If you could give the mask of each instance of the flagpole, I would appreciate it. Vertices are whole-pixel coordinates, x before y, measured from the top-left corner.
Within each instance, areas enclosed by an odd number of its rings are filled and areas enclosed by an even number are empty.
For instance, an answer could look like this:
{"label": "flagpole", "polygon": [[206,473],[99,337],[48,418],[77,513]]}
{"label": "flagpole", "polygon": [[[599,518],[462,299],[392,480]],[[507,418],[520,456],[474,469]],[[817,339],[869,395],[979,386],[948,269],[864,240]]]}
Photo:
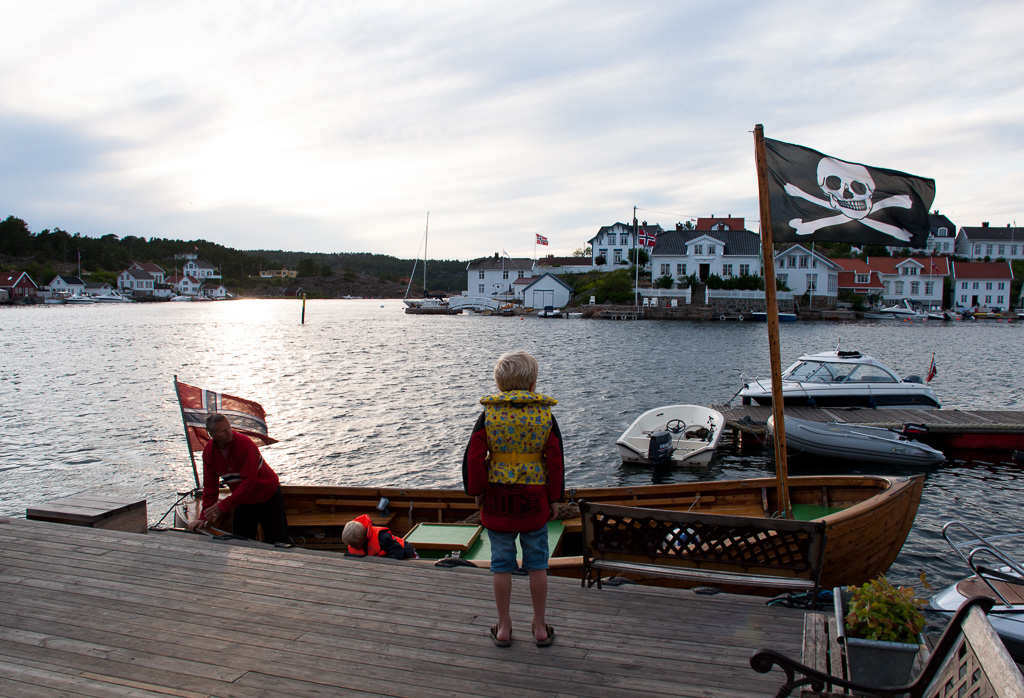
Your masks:
{"label": "flagpole", "polygon": [[639,257],[638,253],[639,245],[639,234],[636,213],[636,206],[634,206],[633,225],[633,235],[635,256],[634,261],[636,273],[635,274],[635,287],[634,298],[635,308],[639,311]]}
{"label": "flagpole", "polygon": [[188,431],[187,423],[184,415],[183,406],[180,395],[179,385],[176,373],[174,379],[175,392],[178,402],[188,449],[191,461],[195,483],[198,489],[201,485],[198,475],[198,471],[193,452],[191,448],[191,442]]}
{"label": "flagpole", "polygon": [[777,499],[777,506],[782,518],[792,518],[788,487],[788,465],[786,455],[786,446],[780,351],[779,328],[770,205],[768,191],[768,176],[763,127],[760,123],[754,128],[756,166],[759,192],[762,248],[765,289],[766,310],[769,338],[769,348],[771,367]]}

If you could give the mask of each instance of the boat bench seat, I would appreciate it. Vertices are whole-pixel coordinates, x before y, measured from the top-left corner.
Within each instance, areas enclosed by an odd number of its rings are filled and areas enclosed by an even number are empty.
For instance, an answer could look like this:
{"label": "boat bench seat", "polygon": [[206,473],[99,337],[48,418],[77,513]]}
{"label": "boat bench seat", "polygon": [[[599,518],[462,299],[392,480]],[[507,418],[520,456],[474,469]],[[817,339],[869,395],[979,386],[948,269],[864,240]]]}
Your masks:
{"label": "boat bench seat", "polygon": [[801,688],[801,696],[837,697],[858,694],[936,698],[949,696],[978,695],[1006,698],[1024,696],[1024,677],[989,622],[987,614],[993,605],[993,599],[977,596],[964,603],[950,621],[914,680],[904,686],[873,689],[850,680],[846,654],[837,643],[834,617],[830,624],[822,614],[809,612],[805,618],[805,631],[802,664],[772,650],[758,649],[749,659],[750,666],[757,672],[768,674],[776,665],[786,674],[785,679],[776,696],[782,698]]}
{"label": "boat bench seat", "polygon": [[[312,527],[343,526],[361,514],[355,513],[339,513],[318,512],[306,514],[287,513],[288,526],[297,527]],[[392,514],[383,515],[376,513],[369,515],[372,523],[376,526],[390,527],[392,522],[396,515]]]}
{"label": "boat bench seat", "polygon": [[719,585],[817,592],[826,540],[825,525],[822,521],[798,521],[694,512],[685,512],[599,504],[583,501],[580,505],[583,534],[584,562],[582,586],[602,585],[602,575],[605,571],[625,574],[629,576],[680,579],[696,585]]}

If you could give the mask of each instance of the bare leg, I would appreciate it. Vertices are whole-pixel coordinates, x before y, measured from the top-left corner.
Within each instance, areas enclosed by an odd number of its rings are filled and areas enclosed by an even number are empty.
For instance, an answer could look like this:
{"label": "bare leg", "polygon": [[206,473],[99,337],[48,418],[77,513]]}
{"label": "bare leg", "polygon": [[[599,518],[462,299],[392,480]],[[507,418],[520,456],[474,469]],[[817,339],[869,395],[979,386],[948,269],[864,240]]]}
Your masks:
{"label": "bare leg", "polygon": [[[503,641],[511,638],[511,629],[510,607],[512,584],[512,574],[508,573],[493,573],[493,586],[498,615],[497,630],[497,639]],[[531,578],[531,590],[532,588],[532,576]]]}
{"label": "bare leg", "polygon": [[546,600],[548,584],[546,569],[529,571],[529,583],[533,610],[532,629],[536,640],[545,640],[547,635],[545,615],[546,609]]}

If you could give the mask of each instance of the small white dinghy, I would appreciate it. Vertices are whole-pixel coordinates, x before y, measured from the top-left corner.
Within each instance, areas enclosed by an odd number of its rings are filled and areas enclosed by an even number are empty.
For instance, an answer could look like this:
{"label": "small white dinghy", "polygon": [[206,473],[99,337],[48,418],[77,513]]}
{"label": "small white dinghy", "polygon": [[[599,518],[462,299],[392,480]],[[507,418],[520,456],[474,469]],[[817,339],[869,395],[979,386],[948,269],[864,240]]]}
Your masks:
{"label": "small white dinghy", "polygon": [[[622,460],[627,463],[657,464],[666,459],[672,465],[707,465],[711,459],[725,424],[725,417],[716,410],[698,405],[684,404],[654,408],[640,415],[625,431],[616,442]],[[658,451],[652,460],[650,456],[653,441]]]}
{"label": "small white dinghy", "polygon": [[[945,460],[943,453],[925,444],[910,438],[904,432],[883,428],[833,422],[816,422],[785,416],[786,449],[826,457],[905,466],[933,466]],[[769,435],[774,433],[774,419],[770,416],[767,422]]]}

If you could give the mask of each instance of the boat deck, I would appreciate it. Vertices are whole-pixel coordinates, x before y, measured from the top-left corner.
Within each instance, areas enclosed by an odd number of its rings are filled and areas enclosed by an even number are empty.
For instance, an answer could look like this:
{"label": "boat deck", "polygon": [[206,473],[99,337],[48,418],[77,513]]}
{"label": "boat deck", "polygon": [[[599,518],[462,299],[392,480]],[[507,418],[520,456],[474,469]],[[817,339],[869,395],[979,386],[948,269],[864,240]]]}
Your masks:
{"label": "boat deck", "polygon": [[803,623],[802,612],[765,606],[763,599],[634,586],[582,589],[576,580],[549,577],[548,620],[557,630],[554,646],[540,649],[528,640],[530,612],[527,579],[513,578],[514,644],[509,648],[494,648],[487,633],[494,617],[491,575],[468,567],[441,569],[422,563],[346,558],[337,554],[215,541],[206,537],[165,532],[144,535],[13,518],[0,518],[0,696],[233,696],[237,697],[381,694],[400,696],[633,696],[637,695],[742,696],[773,694],[784,679],[780,671],[764,676],[751,670],[747,660],[755,648],[768,647],[799,657]]}
{"label": "boat deck", "polygon": [[[933,445],[965,449],[1024,450],[1024,411],[1006,410],[945,410],[897,409],[786,407],[785,411],[786,415],[814,422],[836,422],[898,429],[909,423],[927,426],[929,434],[925,437],[913,437]],[[712,407],[722,412],[726,419],[726,429],[736,432],[764,435],[766,421],[772,414],[772,406],[736,406],[720,405]]]}

